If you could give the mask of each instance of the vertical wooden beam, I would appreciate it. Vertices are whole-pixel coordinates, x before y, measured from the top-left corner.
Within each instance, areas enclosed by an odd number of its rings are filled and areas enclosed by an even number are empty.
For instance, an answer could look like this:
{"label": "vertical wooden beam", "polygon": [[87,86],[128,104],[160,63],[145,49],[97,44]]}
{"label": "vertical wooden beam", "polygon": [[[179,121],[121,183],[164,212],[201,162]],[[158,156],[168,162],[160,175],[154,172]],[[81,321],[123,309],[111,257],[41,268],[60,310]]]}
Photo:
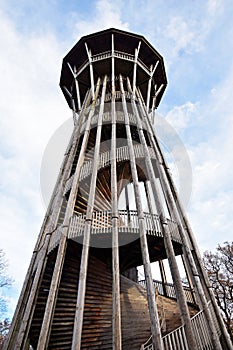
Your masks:
{"label": "vertical wooden beam", "polygon": [[189,287],[191,291],[192,299],[194,304],[197,304],[197,300],[194,292],[194,287],[193,283],[194,277],[193,279],[192,272],[190,266],[188,266],[188,263],[186,259],[185,259],[183,254],[182,253],[181,258],[183,263],[184,269],[186,274]]}
{"label": "vertical wooden beam", "polygon": [[129,209],[130,211],[129,202],[129,198],[128,189],[126,185],[125,187],[125,199],[126,203],[127,219],[127,223],[130,228],[131,217],[130,219],[130,214]]}
{"label": "vertical wooden beam", "polygon": [[[220,350],[221,347],[214,325],[208,306],[208,304],[203,291],[195,265],[191,251],[189,245],[186,234],[182,225],[177,211],[176,204],[173,197],[169,186],[164,175],[164,168],[158,165],[158,167],[162,189],[165,196],[166,196],[166,200],[169,207],[169,210],[173,217],[179,225],[179,230],[183,244],[182,246],[185,254],[192,270],[193,275],[195,280],[195,284],[201,303],[204,312],[207,320],[211,336],[216,350]],[[154,137],[150,137],[152,143],[157,157],[160,159],[157,147],[157,145],[154,140],[155,134]],[[145,113],[145,118],[149,132],[150,128],[149,122],[150,123],[148,116]],[[175,288],[179,283],[179,282],[173,279]],[[142,101],[140,101],[141,113],[143,110]],[[178,298],[178,292],[176,289],[177,298],[179,301],[180,294]],[[182,307],[183,302],[181,299],[181,303],[180,307]],[[180,280],[181,287],[183,288]]]}
{"label": "vertical wooden beam", "polygon": [[71,98],[72,109],[73,115],[73,122],[75,126],[77,124],[77,120],[76,111],[75,102],[73,98]]}
{"label": "vertical wooden beam", "polygon": [[94,79],[93,68],[92,59],[91,50],[89,50],[87,45],[85,42],[85,45],[88,57],[89,62],[90,74],[91,89],[92,93],[92,99],[94,100],[95,95],[94,84]]}
{"label": "vertical wooden beam", "polygon": [[112,317],[112,329],[113,333],[112,336],[113,340],[112,347],[113,350],[121,350],[122,345],[121,336],[121,316],[120,293],[120,279],[119,256],[118,227],[119,216],[118,211],[117,183],[116,151],[116,121],[115,98],[115,78],[113,73],[112,78],[112,100],[111,104],[112,126],[111,153],[111,188],[112,222],[112,273],[113,277],[112,296],[112,308],[113,312]]}
{"label": "vertical wooden beam", "polygon": [[[67,205],[63,226],[63,231],[59,245],[57,256],[48,297],[42,325],[39,338],[37,349],[42,350],[46,349],[47,345],[49,341],[49,337],[51,329],[52,318],[56,302],[57,293],[60,281],[65,255],[67,241],[68,229],[69,221],[72,214],[75,200],[77,194],[78,186],[78,182],[79,176],[84,159],[85,152],[88,140],[90,128],[91,119],[94,113],[94,103],[93,103],[89,113],[87,122],[86,123],[86,128],[84,133],[83,140],[78,161],[76,168],[72,185],[71,191]],[[98,81],[95,94],[98,95],[100,81]]]}
{"label": "vertical wooden beam", "polygon": [[129,197],[127,185],[125,187],[125,196],[126,206],[126,210],[129,211],[130,210],[129,207]]}
{"label": "vertical wooden beam", "polygon": [[[229,349],[232,349],[232,343],[228,332],[227,331],[224,323],[218,306],[212,289],[209,282],[208,277],[205,270],[196,240],[191,227],[188,220],[184,209],[177,192],[176,187],[170,174],[161,150],[157,141],[155,146],[156,146],[158,150],[161,161],[161,167],[163,167],[164,172],[167,178],[168,183],[173,195],[182,224],[185,229],[187,233],[192,246],[197,258],[195,263],[197,267],[200,279],[208,292],[208,296],[210,299],[214,308],[215,313],[219,323],[221,329],[222,335]],[[150,126],[153,134],[153,129],[151,125]]]}
{"label": "vertical wooden beam", "polygon": [[91,228],[95,195],[95,192],[97,176],[99,160],[99,154],[101,137],[102,125],[102,121],[106,89],[107,80],[107,76],[105,76],[104,79],[101,98],[100,108],[99,112],[97,130],[95,148],[93,159],[93,165],[91,179],[90,189],[87,207],[86,218],[83,236],[84,236],[80,267],[79,279],[77,300],[73,334],[72,346],[72,350],[81,350],[81,342],[83,321],[84,305],[85,301],[88,261],[90,240]]}
{"label": "vertical wooden beam", "polygon": [[[160,220],[163,232],[164,239],[164,243],[169,263],[174,285],[176,292],[177,299],[180,312],[181,318],[185,326],[185,332],[186,336],[190,349],[195,350],[197,349],[197,345],[195,339],[192,329],[189,311],[185,296],[179,271],[175,256],[174,250],[168,226],[163,207],[152,164],[149,151],[143,131],[141,119],[133,95],[132,102],[133,109],[137,120],[137,124],[140,140],[143,146],[145,156],[145,160],[147,172],[151,183],[155,202]],[[130,82],[128,78],[128,85],[130,89]]]}
{"label": "vertical wooden beam", "polygon": [[[25,280],[15,313],[8,339],[5,345],[5,350],[13,348],[14,338],[12,335],[16,326],[17,322],[20,318],[20,326],[17,331],[18,335],[16,340],[16,349],[21,347],[26,343],[29,327],[35,306],[35,302],[38,292],[38,288],[47,260],[46,256],[51,236],[56,227],[59,212],[58,210],[61,205],[65,183],[68,176],[73,159],[75,154],[78,132],[81,126],[80,122],[74,129],[64,157],[56,183],[47,211],[35,248],[33,255]],[[37,262],[37,265],[33,279],[32,278],[33,267]],[[19,312],[23,316],[19,318]],[[25,296],[27,292],[29,296]],[[50,211],[53,214],[49,215]],[[24,310],[21,309],[24,305]]]}
{"label": "vertical wooden beam", "polygon": [[78,79],[79,78],[75,77],[75,81],[76,91],[77,96],[78,110],[79,111],[81,110],[81,106],[80,93]]}
{"label": "vertical wooden beam", "polygon": [[112,40],[112,55],[111,59],[112,69],[112,75],[111,79],[112,91],[112,95],[115,94],[115,65],[114,50],[114,35],[113,33],[111,38]]}
{"label": "vertical wooden beam", "polygon": [[157,308],[155,298],[155,292],[153,284],[150,262],[149,254],[146,235],[146,231],[144,219],[144,215],[142,205],[140,194],[139,184],[137,171],[134,152],[133,144],[132,139],[130,128],[129,116],[128,115],[122,76],[120,74],[120,86],[122,97],[122,104],[125,121],[126,132],[130,158],[131,173],[132,175],[136,203],[138,215],[140,238],[141,249],[144,268],[146,282],[147,288],[147,293],[149,310],[151,327],[152,337],[152,342],[155,350],[163,350],[163,344],[162,342],[160,326]]}
{"label": "vertical wooden beam", "polygon": [[162,281],[162,285],[164,294],[164,296],[167,296],[167,290],[166,285],[167,287],[167,282],[165,270],[163,261],[161,260],[159,260],[159,267]]}
{"label": "vertical wooden beam", "polygon": [[136,83],[137,67],[137,62],[140,48],[141,44],[141,41],[140,41],[137,48],[135,48],[134,66],[133,77],[133,94],[135,94],[136,88]]}
{"label": "vertical wooden beam", "polygon": [[149,112],[149,108],[150,100],[151,90],[152,78],[159,63],[159,60],[158,60],[155,65],[153,69],[153,67],[151,64],[150,70],[151,72],[149,80],[148,79],[147,95],[146,107],[147,113]]}

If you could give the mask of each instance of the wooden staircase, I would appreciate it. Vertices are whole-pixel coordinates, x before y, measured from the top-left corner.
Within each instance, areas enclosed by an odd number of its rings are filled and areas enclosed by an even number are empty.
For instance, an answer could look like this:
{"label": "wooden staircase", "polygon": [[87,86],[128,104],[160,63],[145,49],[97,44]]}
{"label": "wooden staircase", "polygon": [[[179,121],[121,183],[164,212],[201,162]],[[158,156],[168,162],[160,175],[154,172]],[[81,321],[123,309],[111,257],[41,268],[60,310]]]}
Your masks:
{"label": "wooden staircase", "polygon": [[[82,350],[112,349],[112,279],[111,268],[94,256],[90,254],[88,267],[87,282],[82,335]],[[51,326],[51,330],[48,348],[50,350],[66,350],[71,349],[78,286],[79,270],[81,251],[81,245],[69,240],[60,283],[57,295],[57,299]],[[141,345],[150,337],[151,332],[149,315],[147,303],[146,290],[144,287],[122,275],[120,279],[121,285],[122,340],[123,350],[139,350]],[[36,349],[41,326],[56,256],[56,249],[50,253],[40,288],[29,333],[30,343]],[[157,300],[159,311],[161,318],[165,316],[166,329],[164,330],[164,334],[176,328],[181,324],[177,305],[175,301],[161,296],[157,296]]]}

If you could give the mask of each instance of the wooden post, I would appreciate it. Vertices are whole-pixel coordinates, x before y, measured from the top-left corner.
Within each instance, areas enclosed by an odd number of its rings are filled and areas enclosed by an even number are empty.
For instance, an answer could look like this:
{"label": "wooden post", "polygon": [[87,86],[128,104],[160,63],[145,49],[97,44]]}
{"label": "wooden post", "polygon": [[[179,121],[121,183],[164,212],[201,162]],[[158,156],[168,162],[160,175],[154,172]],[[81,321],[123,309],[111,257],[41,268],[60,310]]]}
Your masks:
{"label": "wooden post", "polygon": [[125,200],[126,204],[127,218],[127,224],[129,228],[131,224],[130,210],[129,203],[129,197],[127,185],[125,187]]}
{"label": "wooden post", "polygon": [[120,85],[122,97],[122,105],[124,114],[126,130],[128,146],[129,150],[131,171],[132,176],[135,195],[138,217],[141,249],[144,268],[147,291],[149,311],[150,317],[152,337],[152,342],[155,350],[163,350],[163,346],[159,321],[158,313],[155,298],[155,292],[153,284],[147,241],[143,210],[140,195],[139,184],[136,165],[133,145],[127,108],[124,89],[123,84],[122,76],[120,74]]}
{"label": "wooden post", "polygon": [[[151,183],[154,195],[155,202],[160,219],[162,229],[164,238],[164,244],[170,267],[174,285],[176,292],[177,300],[180,312],[181,318],[185,326],[185,332],[188,344],[189,344],[190,350],[198,349],[196,343],[192,329],[189,311],[179,272],[178,266],[176,260],[171,238],[168,226],[163,207],[162,202],[160,198],[159,191],[156,181],[154,172],[148,148],[144,134],[140,116],[133,96],[132,101],[133,110],[135,115],[137,119],[137,124],[140,140],[143,146],[144,150],[147,173]],[[128,83],[129,88],[131,90],[129,78]]]}
{"label": "wooden post", "polygon": [[101,139],[102,123],[102,118],[103,114],[105,97],[107,80],[107,76],[105,76],[103,84],[99,114],[94,155],[93,158],[93,165],[91,179],[90,189],[87,207],[86,219],[83,236],[84,236],[80,267],[79,279],[77,300],[76,307],[76,311],[74,323],[73,337],[72,344],[72,350],[81,350],[81,341],[83,320],[84,306],[85,301],[86,285],[88,262],[91,228],[93,211],[95,195],[95,190],[97,177],[99,158],[100,143]]}
{"label": "wooden post", "polygon": [[133,78],[133,94],[135,94],[136,88],[136,83],[137,67],[137,62],[140,48],[141,44],[141,40],[138,45],[138,48],[135,49],[134,65]]}
{"label": "wooden post", "polygon": [[[213,321],[208,306],[199,278],[192,255],[187,238],[186,234],[180,221],[173,196],[171,194],[170,188],[166,180],[165,174],[163,173],[164,169],[160,162],[160,166],[158,166],[160,177],[161,185],[165,196],[166,196],[167,203],[170,212],[174,217],[179,226],[179,230],[183,244],[182,245],[185,254],[192,270],[193,275],[195,280],[195,285],[197,289],[198,294],[201,301],[202,307],[206,317],[215,349],[221,350],[221,347],[218,336],[217,336]],[[155,152],[159,160],[159,156],[157,146],[154,141],[154,137],[150,135],[150,139],[153,145]],[[146,124],[147,123],[148,130],[150,130],[149,119],[145,113]],[[183,291],[182,283],[180,279],[180,283]],[[177,297],[178,300],[178,291],[176,291]],[[142,109],[141,101],[140,101],[141,111]],[[174,285],[176,288],[175,279],[174,281]]]}
{"label": "wooden post", "polygon": [[120,282],[119,259],[119,253],[118,230],[118,224],[119,218],[118,209],[117,186],[117,179],[116,156],[116,121],[115,98],[115,79],[116,78],[112,77],[112,100],[111,104],[112,124],[111,156],[111,188],[112,210],[112,273],[113,277],[112,296],[113,300],[112,301],[113,312],[112,319],[112,328],[113,332],[112,336],[113,340],[112,349],[115,350],[121,350],[122,345],[121,338],[121,316],[120,293]]}
{"label": "wooden post", "polygon": [[[26,344],[29,327],[35,306],[35,301],[37,297],[39,284],[45,268],[47,259],[46,257],[51,235],[56,228],[60,205],[61,205],[65,183],[69,173],[71,164],[75,154],[75,149],[79,130],[81,126],[79,122],[78,125],[74,128],[72,136],[67,148],[65,155],[59,174],[47,211],[36,245],[23,287],[18,303],[10,332],[9,333],[9,342],[11,338],[11,342],[5,344],[5,349],[9,349],[13,346],[11,336],[16,324],[20,319],[20,326],[17,331],[18,335],[16,349],[20,348],[25,342]],[[20,310],[20,305],[22,309],[22,300],[24,300],[24,310]],[[35,271],[35,275],[32,281],[32,275],[34,269]],[[19,313],[23,314],[23,318],[19,318]],[[26,297],[25,293],[28,293],[28,297]],[[52,215],[48,214],[52,211]]]}
{"label": "wooden post", "polygon": [[159,265],[162,282],[162,285],[165,298],[167,295],[167,287],[166,289],[167,283],[165,271],[164,265],[162,260],[159,260]]}
{"label": "wooden post", "polygon": [[78,78],[75,78],[76,91],[77,97],[78,107],[78,111],[81,110],[81,106],[80,95],[79,87]]}
{"label": "wooden post", "polygon": [[111,79],[112,91],[112,95],[115,94],[115,67],[114,52],[114,34],[112,34],[112,57],[111,61],[112,67],[112,75]]}
{"label": "wooden post", "polygon": [[[167,283],[165,271],[163,262],[160,259],[159,261],[159,265],[162,282],[163,293],[165,297],[166,295],[167,297],[167,292],[166,283]],[[147,179],[144,183],[147,200],[148,205],[151,218],[153,217],[152,200],[150,193],[149,182]],[[156,228],[154,222],[154,220],[152,220],[152,223],[154,231],[156,232]]]}
{"label": "wooden post", "polygon": [[[46,305],[46,308],[42,325],[39,338],[37,349],[42,350],[46,349],[49,339],[50,330],[54,308],[55,308],[57,292],[61,276],[65,255],[68,230],[69,221],[72,214],[75,200],[77,194],[78,186],[78,181],[80,172],[84,159],[84,157],[89,135],[91,119],[94,113],[94,101],[90,110],[86,124],[86,128],[84,133],[82,145],[79,158],[77,164],[71,191],[67,205],[63,226],[63,233],[59,245],[57,257],[52,278],[49,294]],[[95,95],[98,96],[99,87],[100,79],[97,84]]]}
{"label": "wooden post", "polygon": [[149,112],[150,96],[151,92],[151,88],[152,78],[159,63],[159,60],[158,60],[155,65],[153,69],[153,66],[150,67],[151,74],[149,80],[148,79],[147,95],[146,107],[147,113]]}
{"label": "wooden post", "polygon": [[90,74],[90,79],[91,85],[92,97],[94,101],[95,96],[94,83],[94,79],[93,68],[92,59],[91,50],[89,50],[87,45],[85,42],[85,45],[86,49],[89,62]]}

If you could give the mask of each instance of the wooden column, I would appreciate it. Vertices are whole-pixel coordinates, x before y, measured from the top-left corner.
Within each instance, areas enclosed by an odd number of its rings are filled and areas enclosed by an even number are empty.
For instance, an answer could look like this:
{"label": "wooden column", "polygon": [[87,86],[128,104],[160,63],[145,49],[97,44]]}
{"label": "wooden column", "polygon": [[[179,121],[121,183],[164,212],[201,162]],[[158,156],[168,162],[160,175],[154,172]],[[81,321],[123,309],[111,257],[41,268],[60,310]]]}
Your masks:
{"label": "wooden column", "polygon": [[[182,253],[181,257],[185,271],[187,278],[188,284],[191,291],[192,299],[194,304],[197,304],[197,299],[194,292],[194,288],[193,281],[192,272],[190,266],[189,267],[188,263],[184,257]],[[190,273],[191,271],[191,275]]]}
{"label": "wooden column", "polygon": [[122,97],[122,105],[124,114],[126,131],[130,158],[130,163],[132,176],[136,202],[138,217],[141,249],[144,268],[147,291],[148,302],[150,318],[152,337],[152,341],[154,350],[163,350],[163,344],[162,342],[160,326],[157,308],[155,298],[155,292],[153,284],[150,262],[149,254],[146,235],[146,231],[144,219],[144,215],[141,201],[137,171],[136,165],[133,145],[127,108],[124,89],[123,84],[122,76],[120,76],[120,85]]}
{"label": "wooden column", "polygon": [[128,226],[130,226],[131,218],[130,219],[130,214],[129,209],[130,211],[129,202],[129,197],[127,185],[125,187],[125,200],[126,204],[127,218],[127,222]]}
{"label": "wooden column", "polygon": [[112,328],[113,332],[112,336],[113,340],[112,347],[113,350],[121,350],[122,345],[121,338],[121,316],[120,293],[120,282],[119,259],[119,253],[118,230],[118,223],[119,219],[118,210],[117,183],[116,153],[116,121],[115,98],[115,92],[114,77],[112,80],[112,100],[111,104],[112,126],[111,153],[111,189],[112,211],[112,273],[113,277],[112,296],[112,308],[113,312],[112,319]]}
{"label": "wooden column", "polygon": [[75,76],[74,79],[76,88],[77,100],[78,107],[78,111],[80,111],[82,107],[81,105],[80,92],[78,79],[77,74],[76,68],[75,66],[75,70],[74,72]]}
{"label": "wooden column", "polygon": [[81,348],[82,327],[83,323],[83,318],[85,299],[86,289],[86,285],[88,262],[89,250],[92,219],[94,203],[95,196],[95,192],[97,176],[99,160],[99,154],[101,137],[102,125],[102,119],[104,107],[104,103],[106,90],[107,76],[105,76],[103,84],[100,107],[98,119],[98,122],[96,138],[95,149],[93,159],[93,165],[91,179],[90,189],[87,207],[86,218],[83,236],[84,236],[80,267],[79,279],[77,300],[73,334],[72,346],[72,350],[80,350]]}
{"label": "wooden column", "polygon": [[[168,296],[167,295],[166,283],[167,283],[165,271],[163,261],[159,260],[159,266],[162,282],[162,284],[164,296]],[[152,218],[153,216],[152,201],[152,199],[150,193],[149,182],[148,180],[144,182],[145,189],[147,200],[149,211]],[[156,232],[156,228],[154,224],[154,220],[152,220],[153,226],[154,231]]]}
{"label": "wooden column", "polygon": [[[195,338],[193,333],[191,323],[188,306],[186,300],[178,267],[176,260],[171,238],[161,199],[159,193],[159,189],[157,185],[153,167],[152,164],[149,151],[143,131],[142,123],[137,108],[133,95],[132,102],[133,110],[135,115],[137,119],[137,125],[141,143],[142,143],[144,150],[147,173],[151,183],[153,192],[154,194],[154,198],[161,224],[164,238],[164,243],[169,263],[174,285],[176,292],[177,300],[179,308],[182,321],[184,323],[185,327],[184,327],[187,340],[190,350],[197,349]],[[128,83],[129,88],[131,90],[129,78]]]}
{"label": "wooden column", "polygon": [[141,44],[141,40],[138,45],[138,48],[135,49],[134,64],[133,79],[133,94],[135,94],[136,88],[136,84],[137,68],[137,62],[140,48]]}
{"label": "wooden column", "polygon": [[[36,303],[35,303],[38,292],[38,287],[46,264],[47,258],[46,256],[51,236],[56,229],[57,219],[59,213],[58,209],[60,208],[62,201],[65,183],[68,176],[75,152],[79,128],[80,130],[80,123],[74,128],[73,133],[66,152],[59,174],[47,211],[38,239],[33,255],[19,300],[13,321],[11,330],[9,334],[9,339],[11,339],[11,335],[15,326],[16,321],[20,319],[20,326],[17,332],[18,333],[16,349],[20,348],[27,340],[27,336]],[[21,311],[22,318],[19,318],[19,310],[23,305],[25,309]],[[35,274],[32,280],[32,277],[33,269],[35,269]],[[8,342],[4,347],[8,350]],[[10,349],[12,346],[12,340],[9,344]],[[24,294],[28,292],[28,297]],[[53,214],[49,215],[50,211]],[[36,264],[38,265],[33,268]]]}
{"label": "wooden column", "polygon": [[[57,257],[52,278],[50,289],[47,301],[42,325],[39,338],[37,349],[42,350],[46,349],[49,339],[52,318],[56,302],[57,293],[60,281],[65,255],[67,241],[68,227],[70,218],[73,212],[73,209],[78,188],[78,181],[80,172],[84,159],[86,147],[88,140],[90,128],[91,119],[94,113],[94,103],[93,103],[89,113],[85,131],[79,157],[76,168],[72,185],[71,191],[67,205],[63,226],[63,230],[58,250]],[[96,89],[95,95],[98,96],[99,86],[100,81],[98,81]]]}
{"label": "wooden column", "polygon": [[[208,306],[208,304],[203,291],[199,278],[198,274],[189,245],[186,234],[180,220],[177,210],[176,205],[169,186],[166,180],[163,167],[161,167],[161,163],[158,167],[162,189],[166,199],[169,210],[175,220],[179,226],[179,230],[183,244],[182,245],[185,255],[190,266],[192,270],[192,275],[194,276],[195,284],[196,289],[201,302],[201,305],[205,314],[213,341],[216,350],[221,350],[221,346],[216,331]],[[155,136],[150,138],[157,156],[159,160],[158,148],[153,139]],[[146,113],[145,118],[147,125],[149,131],[150,129],[149,125],[150,121]],[[140,100],[140,104],[142,103]],[[142,110],[142,104],[141,107]],[[175,286],[175,280],[174,283]],[[178,300],[178,294],[177,297]]]}
{"label": "wooden column", "polygon": [[167,281],[165,271],[164,265],[162,260],[159,260],[159,266],[162,282],[163,291],[165,298],[167,295]]}
{"label": "wooden column", "polygon": [[148,81],[147,94],[146,109],[147,113],[149,112],[149,108],[150,100],[151,90],[152,78],[159,63],[159,61],[157,61],[153,69],[153,66],[150,67],[151,74],[150,77]]}
{"label": "wooden column", "polygon": [[91,50],[89,50],[87,44],[85,43],[86,50],[89,62],[90,74],[90,79],[91,85],[92,97],[94,101],[95,96],[94,83],[94,79],[93,68],[92,59]]}

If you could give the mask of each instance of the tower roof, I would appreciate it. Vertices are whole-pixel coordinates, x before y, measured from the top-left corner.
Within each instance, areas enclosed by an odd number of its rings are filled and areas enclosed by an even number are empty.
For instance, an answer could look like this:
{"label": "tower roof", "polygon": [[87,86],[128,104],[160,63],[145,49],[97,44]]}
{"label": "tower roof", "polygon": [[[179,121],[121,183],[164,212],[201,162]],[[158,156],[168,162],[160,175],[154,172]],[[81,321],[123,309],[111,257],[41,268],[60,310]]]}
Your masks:
{"label": "tower roof", "polygon": [[[111,77],[111,71],[112,67],[111,62],[112,54],[114,48],[115,70],[115,76],[121,74],[129,77],[133,75],[133,68],[135,60],[135,50],[140,44],[140,48],[138,56],[137,79],[136,85],[139,86],[143,97],[146,99],[148,83],[152,69],[156,66],[155,73],[152,77],[154,85],[158,88],[162,85],[156,99],[155,107],[157,107],[160,101],[167,84],[167,80],[164,65],[163,58],[143,36],[117,29],[112,28],[82,37],[63,59],[60,83],[61,88],[70,107],[72,107],[69,92],[73,97],[76,104],[74,76],[78,77],[81,101],[83,102],[88,88],[90,87],[90,79],[89,62],[87,49],[91,50],[91,61],[93,65],[95,83],[99,76],[107,74]],[[152,100],[156,90],[151,89],[150,108],[152,105]]]}

